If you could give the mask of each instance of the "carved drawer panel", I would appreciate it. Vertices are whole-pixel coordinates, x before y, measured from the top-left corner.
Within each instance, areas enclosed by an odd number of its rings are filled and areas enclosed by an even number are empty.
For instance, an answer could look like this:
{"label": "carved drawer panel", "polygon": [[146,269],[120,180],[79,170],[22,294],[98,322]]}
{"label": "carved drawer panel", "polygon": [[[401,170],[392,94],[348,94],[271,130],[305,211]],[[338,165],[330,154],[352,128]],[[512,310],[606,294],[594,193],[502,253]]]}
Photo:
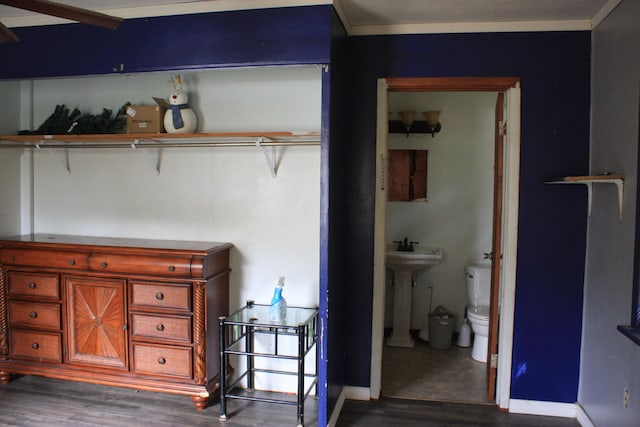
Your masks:
{"label": "carved drawer panel", "polygon": [[45,328],[59,330],[61,326],[60,304],[11,301],[9,305],[9,317],[12,325],[37,328]]}
{"label": "carved drawer panel", "polygon": [[19,248],[10,248],[0,252],[0,262],[13,265],[31,266],[35,266],[51,268],[76,269],[86,269],[88,266],[88,256],[86,252],[59,251]]}
{"label": "carved drawer panel", "polygon": [[185,348],[165,346],[140,344],[134,343],[133,350],[134,372],[138,374],[152,374],[163,375],[186,378],[192,378],[192,352],[191,348]]}
{"label": "carved drawer panel", "polygon": [[37,332],[14,330],[11,333],[11,356],[17,358],[25,358],[36,359],[41,361],[62,362],[61,339],[60,333]]}
{"label": "carved drawer panel", "polygon": [[191,277],[191,256],[180,257],[144,255],[140,255],[94,252],[89,259],[89,268],[95,271],[99,271],[140,274],[147,274],[174,277]]}
{"label": "carved drawer panel", "polygon": [[154,339],[162,339],[180,341],[187,343],[191,343],[191,335],[192,327],[191,316],[160,316],[144,314],[131,314],[131,333],[133,337],[149,338]]}
{"label": "carved drawer panel", "polygon": [[191,311],[192,290],[191,284],[175,284],[151,282],[145,282],[131,281],[131,307],[140,307],[170,309],[183,310]]}
{"label": "carved drawer panel", "polygon": [[46,274],[17,272],[9,272],[9,294],[12,296],[49,297],[58,300],[60,297],[60,292],[58,278],[57,274]]}

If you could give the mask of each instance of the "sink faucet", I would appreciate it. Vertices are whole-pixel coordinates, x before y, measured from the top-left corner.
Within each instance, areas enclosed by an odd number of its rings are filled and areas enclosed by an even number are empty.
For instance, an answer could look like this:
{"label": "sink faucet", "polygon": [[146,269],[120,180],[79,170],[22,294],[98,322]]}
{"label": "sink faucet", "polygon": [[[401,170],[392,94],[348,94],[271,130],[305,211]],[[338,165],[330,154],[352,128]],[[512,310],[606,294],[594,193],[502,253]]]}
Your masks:
{"label": "sink faucet", "polygon": [[400,251],[414,252],[414,244],[419,244],[419,242],[415,241],[407,241],[409,240],[406,236],[403,241],[394,241],[392,242],[398,244],[397,250]]}

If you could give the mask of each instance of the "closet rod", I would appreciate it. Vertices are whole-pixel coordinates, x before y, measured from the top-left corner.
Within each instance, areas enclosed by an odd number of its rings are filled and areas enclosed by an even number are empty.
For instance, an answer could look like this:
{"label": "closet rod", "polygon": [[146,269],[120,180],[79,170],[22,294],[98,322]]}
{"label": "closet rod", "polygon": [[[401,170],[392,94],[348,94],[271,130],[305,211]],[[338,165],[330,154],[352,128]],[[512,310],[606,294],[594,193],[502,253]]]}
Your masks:
{"label": "closet rod", "polygon": [[[191,142],[179,143],[173,142],[169,143],[155,142],[133,142],[129,143],[125,142],[119,143],[53,143],[49,140],[41,143],[31,143],[25,144],[0,142],[0,148],[45,148],[49,149],[58,148],[70,149],[77,148],[150,148],[198,148],[202,147],[206,148],[217,147],[256,147],[256,141],[232,141],[210,142]],[[263,146],[311,146],[320,145],[320,140],[288,141],[274,141],[264,140],[259,143]]]}

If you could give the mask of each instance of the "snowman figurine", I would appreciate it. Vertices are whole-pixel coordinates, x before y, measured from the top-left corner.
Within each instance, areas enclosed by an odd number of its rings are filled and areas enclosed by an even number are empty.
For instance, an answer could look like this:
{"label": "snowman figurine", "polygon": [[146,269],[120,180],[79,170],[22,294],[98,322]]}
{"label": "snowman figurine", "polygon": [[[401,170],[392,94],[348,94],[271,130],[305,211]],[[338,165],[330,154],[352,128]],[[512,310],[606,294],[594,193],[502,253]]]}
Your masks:
{"label": "snowman figurine", "polygon": [[190,133],[195,131],[197,124],[197,118],[195,112],[188,105],[188,96],[182,89],[182,80],[180,76],[175,76],[169,81],[174,85],[174,90],[170,93],[169,100],[169,104],[165,113],[164,120],[164,126],[167,133]]}

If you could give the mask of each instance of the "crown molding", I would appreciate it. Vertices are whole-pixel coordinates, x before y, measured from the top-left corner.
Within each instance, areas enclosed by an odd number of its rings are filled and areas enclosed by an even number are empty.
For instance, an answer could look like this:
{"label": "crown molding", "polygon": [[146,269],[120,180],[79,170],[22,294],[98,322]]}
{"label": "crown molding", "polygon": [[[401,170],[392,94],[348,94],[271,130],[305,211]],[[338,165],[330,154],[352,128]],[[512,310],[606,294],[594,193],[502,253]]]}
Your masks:
{"label": "crown molding", "polygon": [[596,14],[592,19],[592,29],[595,29],[623,0],[609,0]]}
{"label": "crown molding", "polygon": [[350,35],[355,36],[378,35],[417,34],[458,33],[514,32],[566,31],[580,31],[591,30],[591,20],[573,20],[571,21],[524,21],[502,22],[463,22],[453,23],[419,24],[383,25],[363,26],[351,26]]}

